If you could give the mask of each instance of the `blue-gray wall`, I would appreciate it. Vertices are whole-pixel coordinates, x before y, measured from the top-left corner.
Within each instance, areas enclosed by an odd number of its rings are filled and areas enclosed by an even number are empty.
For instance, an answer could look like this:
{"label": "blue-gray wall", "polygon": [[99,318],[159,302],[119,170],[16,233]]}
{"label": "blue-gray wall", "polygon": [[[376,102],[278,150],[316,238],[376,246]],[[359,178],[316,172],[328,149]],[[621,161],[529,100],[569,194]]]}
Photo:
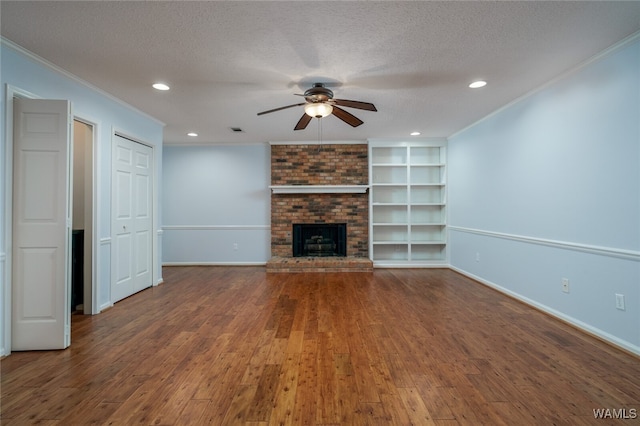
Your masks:
{"label": "blue-gray wall", "polygon": [[[450,262],[452,267],[637,353],[640,353],[640,38],[636,37],[603,54],[586,65],[500,110],[449,139],[448,164]],[[625,295],[626,311],[615,309],[615,294]],[[569,278],[570,293],[561,292],[561,278]]]}
{"label": "blue-gray wall", "polygon": [[189,146],[185,147],[165,146],[163,162],[163,260],[166,264],[263,264],[270,259],[270,146],[266,143],[251,145]]}

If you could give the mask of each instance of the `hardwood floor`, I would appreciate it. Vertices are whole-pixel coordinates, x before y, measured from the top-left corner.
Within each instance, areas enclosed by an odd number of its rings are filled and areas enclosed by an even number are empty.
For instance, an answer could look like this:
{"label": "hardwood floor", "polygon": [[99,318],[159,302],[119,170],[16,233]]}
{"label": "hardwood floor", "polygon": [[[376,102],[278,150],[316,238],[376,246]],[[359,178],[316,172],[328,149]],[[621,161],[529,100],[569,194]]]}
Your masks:
{"label": "hardwood floor", "polygon": [[[463,425],[637,424],[640,420],[640,359],[624,353],[543,314],[449,270],[376,270],[372,273],[325,273],[267,274],[264,267],[173,267],[164,269],[165,284],[138,293],[97,316],[73,316],[72,347],[63,351],[14,353],[1,361],[1,416],[3,425],[73,425],[96,424],[123,425],[265,425],[269,424],[320,425]],[[600,413],[608,419],[595,419],[594,409],[610,409]]]}

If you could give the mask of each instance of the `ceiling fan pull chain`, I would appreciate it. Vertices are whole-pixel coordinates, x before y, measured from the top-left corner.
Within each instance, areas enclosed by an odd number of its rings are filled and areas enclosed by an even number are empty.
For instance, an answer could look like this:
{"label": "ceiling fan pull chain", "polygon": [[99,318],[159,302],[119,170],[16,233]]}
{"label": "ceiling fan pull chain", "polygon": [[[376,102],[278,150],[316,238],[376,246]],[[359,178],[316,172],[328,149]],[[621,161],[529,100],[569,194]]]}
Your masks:
{"label": "ceiling fan pull chain", "polygon": [[319,117],[317,118],[318,122],[318,140],[319,142],[318,153],[321,152],[322,146],[322,119]]}

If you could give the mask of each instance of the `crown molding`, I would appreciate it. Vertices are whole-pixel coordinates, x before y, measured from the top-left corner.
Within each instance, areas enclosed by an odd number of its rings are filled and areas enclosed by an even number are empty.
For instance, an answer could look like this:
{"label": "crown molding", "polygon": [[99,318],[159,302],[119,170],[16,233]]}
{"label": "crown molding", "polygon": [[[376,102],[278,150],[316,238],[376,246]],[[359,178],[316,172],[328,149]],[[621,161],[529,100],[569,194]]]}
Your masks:
{"label": "crown molding", "polygon": [[97,87],[64,69],[56,65],[15,43],[1,36],[0,37],[0,45],[11,49],[18,53],[58,74],[59,74],[95,92],[124,107],[144,116],[149,119],[164,127],[167,124],[160,120],[142,111],[107,92]]}

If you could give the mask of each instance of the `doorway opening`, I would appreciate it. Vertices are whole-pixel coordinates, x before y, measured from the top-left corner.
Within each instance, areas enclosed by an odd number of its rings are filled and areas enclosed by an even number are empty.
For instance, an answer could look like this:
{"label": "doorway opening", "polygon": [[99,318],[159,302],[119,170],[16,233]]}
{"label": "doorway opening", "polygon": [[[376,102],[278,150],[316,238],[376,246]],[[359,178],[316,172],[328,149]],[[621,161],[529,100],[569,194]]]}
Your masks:
{"label": "doorway opening", "polygon": [[73,193],[72,204],[73,208],[72,263],[72,283],[71,312],[79,314],[93,314],[93,309],[93,270],[92,262],[93,256],[93,204],[94,172],[93,168],[94,148],[94,126],[75,118],[74,122],[73,145]]}

